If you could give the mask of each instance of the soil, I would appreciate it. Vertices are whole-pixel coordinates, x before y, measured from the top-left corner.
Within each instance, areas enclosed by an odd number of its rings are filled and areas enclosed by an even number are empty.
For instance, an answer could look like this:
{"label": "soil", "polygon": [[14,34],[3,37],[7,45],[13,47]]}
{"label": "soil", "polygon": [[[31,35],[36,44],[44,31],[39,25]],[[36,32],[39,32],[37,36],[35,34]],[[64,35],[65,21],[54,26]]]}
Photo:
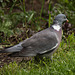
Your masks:
{"label": "soil", "polygon": [[0,54],[0,68],[2,68],[5,64],[9,65],[7,64],[12,63],[13,63],[15,60],[17,64],[23,61],[27,62],[28,61],[33,59],[30,57],[10,57],[6,56],[9,54],[3,53],[5,54]]}

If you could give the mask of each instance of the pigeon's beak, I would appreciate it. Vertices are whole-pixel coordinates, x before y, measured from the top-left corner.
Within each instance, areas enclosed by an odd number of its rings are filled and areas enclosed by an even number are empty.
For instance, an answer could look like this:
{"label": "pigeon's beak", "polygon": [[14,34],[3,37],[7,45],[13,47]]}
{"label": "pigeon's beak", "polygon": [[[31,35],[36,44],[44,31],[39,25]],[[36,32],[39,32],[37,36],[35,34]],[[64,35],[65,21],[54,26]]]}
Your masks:
{"label": "pigeon's beak", "polygon": [[68,18],[66,21],[67,22],[69,22]]}

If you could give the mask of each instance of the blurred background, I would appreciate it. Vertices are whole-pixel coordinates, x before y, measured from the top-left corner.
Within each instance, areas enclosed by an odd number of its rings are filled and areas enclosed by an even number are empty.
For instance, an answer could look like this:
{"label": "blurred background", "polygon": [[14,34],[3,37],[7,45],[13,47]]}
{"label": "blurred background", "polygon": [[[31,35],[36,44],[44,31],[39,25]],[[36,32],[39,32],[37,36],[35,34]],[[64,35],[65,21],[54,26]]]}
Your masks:
{"label": "blurred background", "polygon": [[13,45],[20,42],[21,41],[29,37],[34,34],[34,33],[39,31],[48,27],[50,27],[50,26],[52,23],[54,18],[57,14],[62,13],[66,15],[69,20],[69,23],[66,23],[63,27],[63,28],[65,32],[64,34],[67,35],[71,34],[72,32],[75,33],[74,30],[75,32],[75,1],[73,0],[0,0],[0,44],[3,45],[1,44],[5,45],[3,44],[7,45],[5,44],[9,45],[11,44]]}

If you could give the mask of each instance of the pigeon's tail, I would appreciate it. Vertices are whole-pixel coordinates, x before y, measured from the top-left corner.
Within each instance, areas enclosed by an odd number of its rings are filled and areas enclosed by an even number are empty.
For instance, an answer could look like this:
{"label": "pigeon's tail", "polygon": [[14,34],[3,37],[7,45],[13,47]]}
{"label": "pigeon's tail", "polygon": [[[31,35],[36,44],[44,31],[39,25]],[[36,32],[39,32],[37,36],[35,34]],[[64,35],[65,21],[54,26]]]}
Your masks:
{"label": "pigeon's tail", "polygon": [[23,43],[20,43],[12,47],[7,48],[3,50],[0,50],[0,53],[8,53],[17,52],[21,51],[23,47],[20,45]]}

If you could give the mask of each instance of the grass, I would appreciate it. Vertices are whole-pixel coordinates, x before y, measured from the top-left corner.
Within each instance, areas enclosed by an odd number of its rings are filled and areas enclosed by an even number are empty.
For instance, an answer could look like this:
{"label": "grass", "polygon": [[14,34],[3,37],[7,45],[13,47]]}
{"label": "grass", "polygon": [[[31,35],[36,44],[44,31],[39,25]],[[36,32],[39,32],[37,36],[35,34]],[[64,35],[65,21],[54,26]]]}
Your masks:
{"label": "grass", "polygon": [[75,75],[75,37],[73,33],[71,36],[70,34],[66,40],[66,43],[63,39],[62,41],[59,48],[56,52],[57,53],[54,53],[53,57],[53,61],[52,63],[49,59],[48,61],[45,57],[44,61],[41,60],[39,63],[35,63],[33,60],[32,62],[30,61],[26,63],[24,63],[24,62],[18,65],[16,62],[12,63],[8,64],[10,65],[5,65],[4,67],[0,69],[0,75]]}

